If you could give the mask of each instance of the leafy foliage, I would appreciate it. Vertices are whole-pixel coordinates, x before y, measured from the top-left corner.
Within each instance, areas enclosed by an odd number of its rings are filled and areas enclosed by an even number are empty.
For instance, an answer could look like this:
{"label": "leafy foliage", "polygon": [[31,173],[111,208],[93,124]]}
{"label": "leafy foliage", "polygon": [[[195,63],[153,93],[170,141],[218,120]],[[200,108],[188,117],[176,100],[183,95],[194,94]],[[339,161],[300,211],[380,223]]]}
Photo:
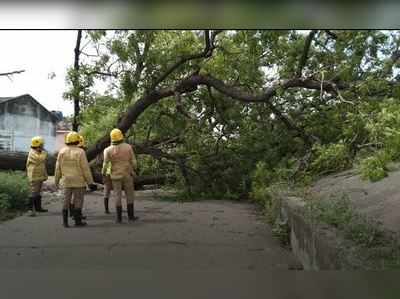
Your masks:
{"label": "leafy foliage", "polygon": [[277,182],[282,180],[269,170],[264,162],[258,162],[252,177],[252,186],[251,199],[261,206],[265,214],[268,221],[272,224],[276,225],[275,232],[280,236],[284,232],[286,228],[278,223],[276,223],[280,212],[280,186]]}
{"label": "leafy foliage", "polygon": [[361,177],[364,179],[368,179],[373,182],[379,181],[380,180],[387,176],[387,168],[386,166],[390,158],[384,151],[378,151],[375,155],[365,158],[361,160],[360,165]]}
{"label": "leafy foliage", "polygon": [[332,144],[320,146],[320,145],[315,146],[316,156],[315,160],[311,163],[310,170],[313,173],[321,174],[325,174],[334,172],[338,172],[349,168],[352,162],[347,148],[345,144],[341,143]]}
{"label": "leafy foliage", "polygon": [[[269,102],[247,103],[235,100],[217,89],[202,87],[180,95],[180,100],[171,96],[146,109],[128,133],[130,143],[149,144],[176,158],[139,158],[142,174],[176,174],[178,178],[177,187],[201,197],[243,199],[251,193],[253,198],[268,197],[268,186],[279,181],[309,181],[322,175],[351,168],[354,161],[359,161],[363,177],[376,180],[384,176],[386,162],[400,158],[400,116],[398,76],[398,65],[392,58],[400,43],[399,31],[364,30],[360,31],[333,30],[316,30],[304,65],[299,78],[317,80],[322,87],[325,82],[335,82],[336,90],[326,91],[321,89],[295,88],[288,89],[278,88]],[[87,31],[83,39],[90,44],[83,52],[79,74],[80,90],[70,90],[68,94],[79,93],[83,106],[81,118],[84,133],[91,145],[117,123],[117,119],[126,112],[127,107],[146,94],[166,88],[173,88],[185,78],[195,73],[212,76],[241,91],[257,94],[263,89],[296,76],[308,32],[293,30],[230,30],[220,32],[214,36],[212,30],[209,38],[215,38],[211,55],[188,60],[171,71],[171,67],[186,57],[200,53],[205,49],[205,32],[196,30],[189,31],[169,30],[118,30],[114,31]],[[182,166],[176,161],[184,161],[187,174],[183,174]],[[305,156],[311,152],[311,158],[301,167]],[[314,136],[312,145],[303,136]],[[107,87],[99,93],[98,83]],[[151,143],[155,141],[172,139],[176,141]],[[76,74],[69,72],[69,83]],[[263,175],[265,181],[261,184],[257,183]],[[165,74],[164,80],[157,81]]]}
{"label": "leafy foliage", "polygon": [[20,210],[25,208],[28,201],[29,191],[29,186],[28,181],[26,177],[23,173],[17,172],[0,172],[0,212],[3,212],[7,210]]}

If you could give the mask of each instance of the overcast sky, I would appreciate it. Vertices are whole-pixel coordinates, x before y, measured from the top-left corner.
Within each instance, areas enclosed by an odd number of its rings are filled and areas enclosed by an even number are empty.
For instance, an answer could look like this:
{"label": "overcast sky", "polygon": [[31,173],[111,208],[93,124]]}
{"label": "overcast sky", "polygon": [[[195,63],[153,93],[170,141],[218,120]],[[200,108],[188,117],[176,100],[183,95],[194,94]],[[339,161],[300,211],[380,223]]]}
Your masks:
{"label": "overcast sky", "polygon": [[[31,95],[49,110],[57,110],[62,111],[65,115],[69,115],[73,113],[73,105],[63,99],[62,95],[66,90],[65,80],[67,67],[72,66],[74,59],[74,50],[77,34],[75,30],[67,31],[6,31],[0,30],[0,39],[1,43],[0,52],[0,73],[24,69],[25,73],[14,75],[10,80],[6,77],[0,77],[0,97],[15,96],[21,95],[27,93]],[[48,78],[50,73],[55,73],[56,76],[52,79]]]}

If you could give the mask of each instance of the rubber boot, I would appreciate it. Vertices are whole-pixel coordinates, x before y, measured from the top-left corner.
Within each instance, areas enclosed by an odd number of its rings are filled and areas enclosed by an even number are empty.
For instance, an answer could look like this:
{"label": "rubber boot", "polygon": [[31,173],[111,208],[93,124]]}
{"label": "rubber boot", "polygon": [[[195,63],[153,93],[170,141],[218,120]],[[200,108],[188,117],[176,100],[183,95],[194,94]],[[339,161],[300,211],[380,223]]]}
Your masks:
{"label": "rubber boot", "polygon": [[82,227],[80,226],[85,226],[88,224],[85,222],[83,222],[81,217],[79,209],[74,209],[74,214],[75,226]]}
{"label": "rubber boot", "polygon": [[88,218],[82,214],[82,208],[79,208],[81,209],[77,209],[79,210],[80,218],[84,220],[85,220]]}
{"label": "rubber boot", "polygon": [[122,223],[122,206],[117,206],[116,209],[117,215],[116,219],[116,223]]}
{"label": "rubber boot", "polygon": [[63,220],[63,225],[66,229],[67,228],[69,227],[68,222],[68,209],[64,209],[62,210]]}
{"label": "rubber boot", "polygon": [[139,218],[137,217],[135,217],[134,214],[134,204],[132,203],[133,204],[128,204],[127,207],[128,218],[129,222],[133,222]]}
{"label": "rubber boot", "polygon": [[106,214],[110,214],[109,207],[109,198],[105,197],[104,200],[105,215]]}
{"label": "rubber boot", "polygon": [[36,197],[36,205],[37,209],[35,209],[39,212],[48,212],[48,210],[47,209],[43,209],[42,206],[42,195],[41,197],[40,195]]}
{"label": "rubber boot", "polygon": [[69,208],[69,213],[71,218],[75,217],[74,216],[74,204],[70,203]]}
{"label": "rubber boot", "polygon": [[30,198],[29,196],[29,208],[30,212],[29,216],[32,217],[36,216],[36,214],[35,209],[36,211],[35,204],[35,196],[31,196]]}

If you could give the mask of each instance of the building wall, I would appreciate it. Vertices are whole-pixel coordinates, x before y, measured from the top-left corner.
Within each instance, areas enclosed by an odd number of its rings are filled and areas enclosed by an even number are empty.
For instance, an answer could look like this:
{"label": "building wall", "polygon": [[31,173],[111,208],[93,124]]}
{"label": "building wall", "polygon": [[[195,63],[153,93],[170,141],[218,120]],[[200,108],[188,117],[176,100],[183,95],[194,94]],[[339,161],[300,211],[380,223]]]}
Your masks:
{"label": "building wall", "polygon": [[11,133],[11,135],[13,145],[9,150],[25,152],[29,151],[31,139],[34,136],[41,135],[45,140],[45,149],[50,152],[54,152],[55,150],[56,125],[51,118],[50,114],[42,107],[27,97],[22,97],[22,98],[5,102],[5,103],[0,104],[0,134],[4,136]]}
{"label": "building wall", "polygon": [[65,147],[65,136],[70,132],[66,130],[60,130],[56,132],[55,149],[56,153],[57,152],[62,148]]}

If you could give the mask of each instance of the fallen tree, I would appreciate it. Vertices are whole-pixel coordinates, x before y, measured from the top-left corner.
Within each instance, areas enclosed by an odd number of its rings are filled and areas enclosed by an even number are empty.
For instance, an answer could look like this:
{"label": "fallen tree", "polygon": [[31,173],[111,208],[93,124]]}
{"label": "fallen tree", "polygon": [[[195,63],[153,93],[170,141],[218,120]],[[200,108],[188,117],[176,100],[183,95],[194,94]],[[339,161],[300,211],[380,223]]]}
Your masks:
{"label": "fallen tree", "polygon": [[[29,153],[21,152],[16,152],[0,151],[0,169],[5,170],[14,170],[25,171],[26,169],[26,162],[28,154]],[[48,156],[47,165],[47,170],[49,175],[54,175],[54,173],[56,158],[55,156],[50,155]]]}
{"label": "fallen tree", "polygon": [[[5,170],[14,170],[25,171],[26,167],[27,153],[23,152],[14,152],[0,151],[0,169]],[[174,182],[176,178],[172,176],[154,175],[156,176],[147,175],[145,176],[137,176],[135,179],[135,189],[141,189],[145,185],[162,185],[168,182]],[[96,183],[103,184],[103,180],[100,169],[99,165],[95,163],[91,163],[91,167],[94,180]],[[56,157],[53,155],[49,155],[47,162],[47,171],[50,176],[54,175],[55,166],[56,162]]]}

